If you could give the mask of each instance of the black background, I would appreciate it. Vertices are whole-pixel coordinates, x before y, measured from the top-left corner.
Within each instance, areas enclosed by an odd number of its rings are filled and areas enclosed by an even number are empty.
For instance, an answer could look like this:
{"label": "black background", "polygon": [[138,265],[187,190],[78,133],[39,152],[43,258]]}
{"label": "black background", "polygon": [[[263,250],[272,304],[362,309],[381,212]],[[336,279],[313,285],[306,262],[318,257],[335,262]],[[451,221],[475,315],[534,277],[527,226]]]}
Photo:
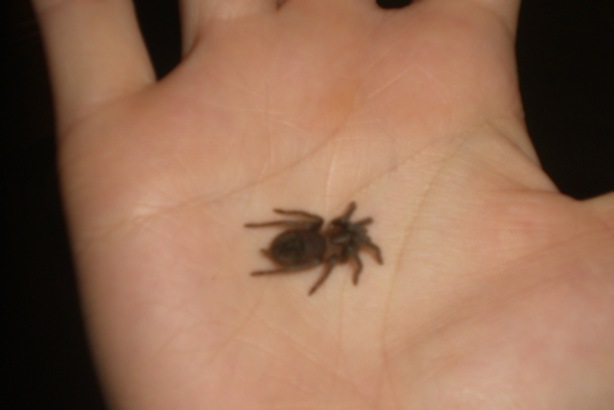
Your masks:
{"label": "black background", "polygon": [[[2,37],[4,74],[1,81],[5,130],[2,137],[3,215],[3,240],[1,262],[8,329],[6,336],[12,347],[7,356],[10,395],[17,395],[18,409],[61,408],[67,410],[105,408],[89,357],[79,310],[75,283],[59,197],[55,161],[55,146],[50,93],[39,32],[27,0],[10,0]],[[522,6],[517,47],[521,85],[529,130],[546,171],[564,193],[577,198],[585,198],[614,190],[614,14],[608,1],[526,0]],[[158,73],[164,76],[179,60],[178,12],[174,0],[136,0],[143,30],[150,48]]]}

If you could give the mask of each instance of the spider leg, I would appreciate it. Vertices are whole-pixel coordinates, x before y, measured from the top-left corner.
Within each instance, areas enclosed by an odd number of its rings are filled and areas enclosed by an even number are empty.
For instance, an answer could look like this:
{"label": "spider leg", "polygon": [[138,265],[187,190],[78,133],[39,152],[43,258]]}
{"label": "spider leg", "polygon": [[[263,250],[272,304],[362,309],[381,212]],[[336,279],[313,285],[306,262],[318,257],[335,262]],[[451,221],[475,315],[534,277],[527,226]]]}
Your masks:
{"label": "spider leg", "polygon": [[306,270],[318,265],[321,264],[321,260],[316,260],[310,262],[299,265],[287,267],[283,267],[270,270],[262,271],[257,271],[251,272],[251,276],[260,276],[273,274],[277,274],[294,273]]}
{"label": "spider leg", "polygon": [[365,218],[361,220],[352,223],[352,225],[354,225],[365,226],[372,223],[373,221],[373,219],[369,217],[370,218]]}
{"label": "spider leg", "polygon": [[314,214],[299,210],[288,210],[275,208],[274,212],[282,215],[286,215],[302,217],[309,219],[320,221],[323,219],[319,216]]}
{"label": "spider leg", "polygon": [[276,221],[271,221],[259,223],[247,223],[243,226],[250,228],[264,227],[275,226],[280,226],[292,228],[297,228],[299,229],[313,226],[313,222],[300,221],[292,220],[278,220]]}
{"label": "spider leg", "polygon": [[379,264],[383,264],[383,258],[381,254],[381,251],[379,247],[373,243],[367,238],[364,243],[361,244],[361,245],[370,249],[373,253],[374,257]]}
{"label": "spider leg", "polygon": [[322,225],[324,221],[320,216],[303,211],[298,210],[294,210],[274,209],[274,212],[279,213],[277,214],[299,217],[306,218],[308,221],[301,221],[302,225],[301,226],[307,229],[315,229],[319,230]]}
{"label": "spider leg", "polygon": [[357,254],[353,254],[352,256],[352,260],[354,261],[356,265],[355,269],[353,273],[353,281],[354,285],[357,285],[359,280],[360,273],[361,273],[363,269],[363,265],[361,260],[359,256]]}
{"label": "spider leg", "polygon": [[356,204],[353,200],[348,206],[348,207],[343,215],[340,217],[338,219],[344,222],[350,221],[349,220],[356,208]]}
{"label": "spider leg", "polygon": [[274,209],[274,212],[284,215],[306,218],[306,220],[280,220],[257,223],[246,223],[244,226],[249,228],[260,227],[279,226],[300,229],[319,229],[323,223],[323,219],[316,215],[302,211],[292,210]]}
{"label": "spider leg", "polygon": [[322,273],[318,279],[310,289],[308,293],[309,296],[316,292],[319,287],[324,283],[329,276],[332,270],[335,266],[337,262],[337,257],[331,257],[327,262],[325,268]]}

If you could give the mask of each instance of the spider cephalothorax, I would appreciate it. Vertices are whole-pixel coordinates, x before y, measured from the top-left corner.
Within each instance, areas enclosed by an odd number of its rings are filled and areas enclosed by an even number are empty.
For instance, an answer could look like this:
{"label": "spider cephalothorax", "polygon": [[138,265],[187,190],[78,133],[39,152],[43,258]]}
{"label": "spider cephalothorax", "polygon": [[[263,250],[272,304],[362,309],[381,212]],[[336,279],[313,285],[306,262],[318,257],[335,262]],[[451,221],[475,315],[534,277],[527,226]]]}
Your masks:
{"label": "spider cephalothorax", "polygon": [[273,239],[268,249],[261,250],[278,267],[271,270],[251,272],[253,276],[288,273],[302,271],[323,264],[325,269],[310,290],[309,295],[313,294],[324,282],[328,277],[336,264],[350,261],[354,263],[353,283],[357,285],[363,266],[358,252],[364,247],[372,252],[376,260],[382,265],[383,261],[379,247],[372,242],[368,235],[366,226],[373,222],[372,218],[367,218],[351,223],[350,218],[357,205],[352,201],[345,212],[339,217],[333,219],[328,225],[323,228],[324,220],[320,216],[303,211],[293,210],[273,209],[276,213],[296,218],[257,223],[249,223],[244,226],[251,228],[277,226],[287,228]]}

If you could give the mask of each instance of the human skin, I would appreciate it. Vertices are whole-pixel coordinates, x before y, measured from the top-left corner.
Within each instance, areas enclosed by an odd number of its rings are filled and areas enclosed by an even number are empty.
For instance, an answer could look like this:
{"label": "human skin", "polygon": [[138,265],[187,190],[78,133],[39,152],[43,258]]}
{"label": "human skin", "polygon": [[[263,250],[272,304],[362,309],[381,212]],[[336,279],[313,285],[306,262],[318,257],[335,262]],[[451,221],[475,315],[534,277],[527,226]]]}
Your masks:
{"label": "human skin", "polygon": [[[579,202],[560,194],[542,170],[526,132],[517,82],[513,47],[518,0],[422,0],[404,9],[386,12],[368,0],[289,0],[280,5],[268,0],[181,0],[184,56],[178,67],[162,80],[156,80],[129,0],[33,0],[46,43],[55,95],[62,188],[91,346],[109,404],[116,409],[574,409],[607,410],[614,397],[614,194]],[[367,256],[359,286],[351,284],[351,265],[338,267],[313,297],[306,294],[319,269],[288,275],[254,278],[248,272],[271,266],[259,253],[277,231],[244,229],[245,222],[271,219],[271,208],[302,209],[330,218],[339,215],[352,199],[359,204],[355,218],[374,217],[369,233],[382,250],[385,264],[380,266]]]}

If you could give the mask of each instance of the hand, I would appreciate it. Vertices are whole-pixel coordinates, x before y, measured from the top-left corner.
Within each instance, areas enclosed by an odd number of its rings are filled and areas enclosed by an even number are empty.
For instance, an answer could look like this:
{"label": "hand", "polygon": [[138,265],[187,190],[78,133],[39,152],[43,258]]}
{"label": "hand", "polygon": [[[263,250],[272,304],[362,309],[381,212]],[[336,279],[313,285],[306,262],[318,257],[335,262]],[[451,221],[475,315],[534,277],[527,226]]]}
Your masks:
{"label": "hand", "polygon": [[[62,181],[87,323],[100,374],[111,404],[121,409],[606,409],[614,400],[614,196],[578,202],[562,196],[541,169],[525,130],[516,80],[513,46],[518,1],[422,0],[402,10],[384,11],[368,0],[288,0],[278,8],[274,0],[183,0],[184,60],[170,75],[156,82],[129,1],[33,0],[44,32],[56,94]],[[367,257],[359,286],[352,286],[351,267],[338,267],[314,296],[306,295],[320,271],[253,279],[248,272],[271,266],[259,253],[276,231],[244,229],[243,223],[271,219],[271,208],[302,209],[331,218],[339,215],[352,199],[358,203],[357,217],[374,217],[368,232],[383,251],[383,267]]]}

